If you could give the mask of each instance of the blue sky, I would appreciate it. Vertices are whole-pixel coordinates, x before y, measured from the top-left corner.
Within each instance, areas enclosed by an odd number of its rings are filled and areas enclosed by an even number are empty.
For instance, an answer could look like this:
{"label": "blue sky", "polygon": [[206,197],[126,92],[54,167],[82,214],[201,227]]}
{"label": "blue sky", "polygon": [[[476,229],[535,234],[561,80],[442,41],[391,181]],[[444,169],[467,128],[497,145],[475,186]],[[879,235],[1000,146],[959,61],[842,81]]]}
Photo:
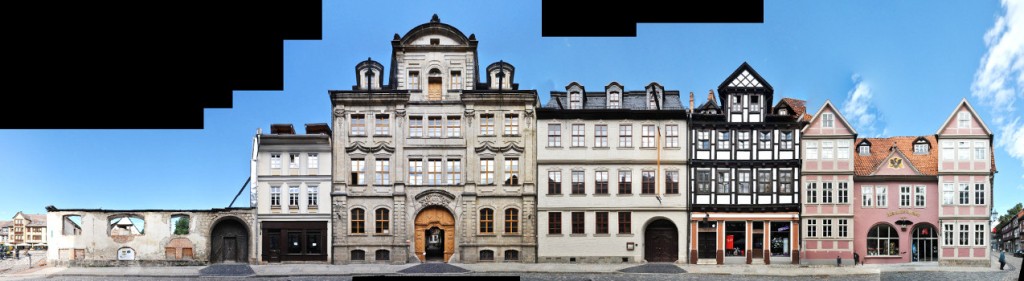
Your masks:
{"label": "blue sky", "polygon": [[[47,205],[69,208],[225,208],[248,176],[252,138],[257,128],[269,129],[270,123],[321,123],[330,121],[329,89],[350,89],[355,82],[354,64],[369,57],[389,64],[390,40],[395,33],[403,34],[438,13],[440,20],[477,36],[482,66],[502,59],[516,66],[516,82],[523,88],[537,89],[545,103],[550,90],[562,90],[571,80],[599,90],[613,80],[635,90],[652,81],[702,98],[746,60],[776,89],[775,96],[805,99],[814,111],[828,99],[842,108],[846,118],[867,121],[854,123],[861,136],[933,135],[963,97],[968,99],[996,134],[997,173],[995,207],[1001,212],[1024,198],[1024,125],[1019,108],[1024,98],[1024,3],[1017,1],[765,1],[765,24],[640,24],[636,38],[541,38],[540,1],[529,1],[326,1],[323,8],[323,40],[284,41],[284,91],[236,91],[233,109],[206,109],[204,130],[0,130],[0,147],[4,148],[4,161],[0,161],[0,219],[12,217],[17,211],[41,213]],[[247,190],[238,202],[248,205]]]}

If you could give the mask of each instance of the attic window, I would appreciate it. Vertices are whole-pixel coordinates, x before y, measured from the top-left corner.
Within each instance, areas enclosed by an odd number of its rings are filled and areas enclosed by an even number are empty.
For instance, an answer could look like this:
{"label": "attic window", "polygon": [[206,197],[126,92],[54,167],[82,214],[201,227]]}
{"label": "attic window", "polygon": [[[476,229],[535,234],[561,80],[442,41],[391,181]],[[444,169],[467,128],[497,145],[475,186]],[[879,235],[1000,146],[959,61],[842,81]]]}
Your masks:
{"label": "attic window", "polygon": [[921,140],[919,140],[915,142],[913,146],[914,154],[928,154],[929,150],[929,145],[927,141]]}
{"label": "attic window", "polygon": [[861,155],[870,155],[870,145],[865,143],[862,143],[862,144],[858,146],[858,154]]}
{"label": "attic window", "polygon": [[612,91],[614,92],[610,92],[608,99],[608,108],[611,109],[617,109],[621,108],[620,97],[620,93],[616,91]]}
{"label": "attic window", "polygon": [[788,110],[784,108],[780,109],[779,110],[779,115],[784,115],[782,116],[788,115]]}
{"label": "attic window", "polygon": [[435,45],[440,45],[440,39],[438,38],[431,38],[430,41],[430,45],[437,46]]}
{"label": "attic window", "polygon": [[570,102],[570,109],[582,109],[582,105],[581,96],[579,92],[571,92],[569,96]]}

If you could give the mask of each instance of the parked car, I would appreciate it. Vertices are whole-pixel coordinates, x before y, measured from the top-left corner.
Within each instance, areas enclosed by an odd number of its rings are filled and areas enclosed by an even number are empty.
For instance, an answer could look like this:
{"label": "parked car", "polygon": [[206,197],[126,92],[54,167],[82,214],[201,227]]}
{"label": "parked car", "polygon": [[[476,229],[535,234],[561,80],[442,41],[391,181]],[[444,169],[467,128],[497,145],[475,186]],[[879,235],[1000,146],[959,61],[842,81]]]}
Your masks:
{"label": "parked car", "polygon": [[1014,255],[1012,256],[1019,257],[1024,257],[1024,250],[1018,250],[1012,254]]}

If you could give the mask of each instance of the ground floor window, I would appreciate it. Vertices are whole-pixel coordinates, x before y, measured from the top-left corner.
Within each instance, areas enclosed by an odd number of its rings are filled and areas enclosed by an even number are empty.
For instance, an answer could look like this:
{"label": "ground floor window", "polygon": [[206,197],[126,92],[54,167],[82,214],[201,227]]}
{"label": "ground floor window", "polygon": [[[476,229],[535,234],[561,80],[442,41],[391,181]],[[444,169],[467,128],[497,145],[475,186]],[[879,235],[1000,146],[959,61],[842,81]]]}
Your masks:
{"label": "ground floor window", "polygon": [[495,260],[494,259],[494,252],[490,250],[484,250],[480,251],[480,260],[489,261]]}
{"label": "ground floor window", "polygon": [[725,256],[746,256],[746,222],[740,221],[742,222],[726,222],[725,239]]}
{"label": "ground floor window", "polygon": [[355,250],[351,251],[351,260],[365,260],[365,251],[361,250]]}
{"label": "ground floor window", "polygon": [[790,238],[791,222],[785,221],[787,222],[770,222],[770,252],[772,256],[790,257],[791,242]]}
{"label": "ground floor window", "polygon": [[390,259],[390,252],[387,250],[377,250],[376,253],[376,260],[383,261],[391,260]]}
{"label": "ground floor window", "polygon": [[506,250],[504,253],[504,260],[507,261],[518,261],[519,259],[519,252],[515,250]]}
{"label": "ground floor window", "polygon": [[327,260],[325,244],[327,239],[326,235],[327,231],[326,222],[295,222],[263,221],[261,225],[263,251],[261,257],[263,261],[273,262],[290,261],[323,261]]}
{"label": "ground floor window", "polygon": [[892,227],[887,224],[879,224],[871,228],[868,233],[867,244],[867,256],[899,256],[899,239],[898,232]]}

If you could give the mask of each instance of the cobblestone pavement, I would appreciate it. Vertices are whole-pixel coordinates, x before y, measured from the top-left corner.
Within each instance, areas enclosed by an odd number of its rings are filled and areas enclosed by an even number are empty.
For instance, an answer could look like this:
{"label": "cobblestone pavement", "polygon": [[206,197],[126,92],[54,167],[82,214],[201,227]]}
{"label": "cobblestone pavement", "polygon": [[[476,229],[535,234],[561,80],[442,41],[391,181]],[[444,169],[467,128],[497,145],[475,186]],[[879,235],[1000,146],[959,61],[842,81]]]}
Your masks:
{"label": "cobblestone pavement", "polygon": [[205,276],[245,276],[254,275],[255,273],[252,269],[248,264],[216,264],[207,267],[200,270],[200,275]]}
{"label": "cobblestone pavement", "polygon": [[[879,280],[879,276],[873,275],[825,276],[804,276],[794,277],[772,276],[744,276],[705,274],[652,274],[648,273],[632,274],[621,273],[603,274],[572,274],[562,273],[558,274],[526,273],[524,274],[511,274],[513,276],[520,276],[520,280],[529,281],[551,280],[556,281],[623,281],[640,280],[663,281],[703,281],[707,280],[714,281],[739,280],[792,281],[819,281],[824,280],[847,281],[872,281]],[[231,277],[202,278],[209,280],[226,281],[243,280],[308,281],[333,280],[348,281],[352,280],[352,276],[306,276],[304,277],[274,277],[270,278],[256,277],[241,278]],[[182,280],[192,280],[196,278],[150,278],[128,277],[121,278],[113,277],[55,277],[43,279],[26,279],[30,280],[47,280],[58,281],[85,280],[89,281],[96,280],[112,280],[116,281],[143,280],[175,281]],[[489,274],[455,274],[461,276],[473,276],[485,280],[492,276],[509,276],[509,274]],[[929,279],[929,281],[940,280],[985,280],[983,279],[952,279],[939,277],[939,279]],[[884,277],[881,280],[891,280]]]}
{"label": "cobblestone pavement", "polygon": [[642,265],[627,268],[619,270],[620,272],[627,273],[685,273],[686,271],[673,264],[667,263],[650,263]]}
{"label": "cobblestone pavement", "polygon": [[411,274],[426,273],[426,274],[433,273],[464,273],[470,270],[444,263],[422,263],[424,264],[417,265],[397,271],[401,273]]}

